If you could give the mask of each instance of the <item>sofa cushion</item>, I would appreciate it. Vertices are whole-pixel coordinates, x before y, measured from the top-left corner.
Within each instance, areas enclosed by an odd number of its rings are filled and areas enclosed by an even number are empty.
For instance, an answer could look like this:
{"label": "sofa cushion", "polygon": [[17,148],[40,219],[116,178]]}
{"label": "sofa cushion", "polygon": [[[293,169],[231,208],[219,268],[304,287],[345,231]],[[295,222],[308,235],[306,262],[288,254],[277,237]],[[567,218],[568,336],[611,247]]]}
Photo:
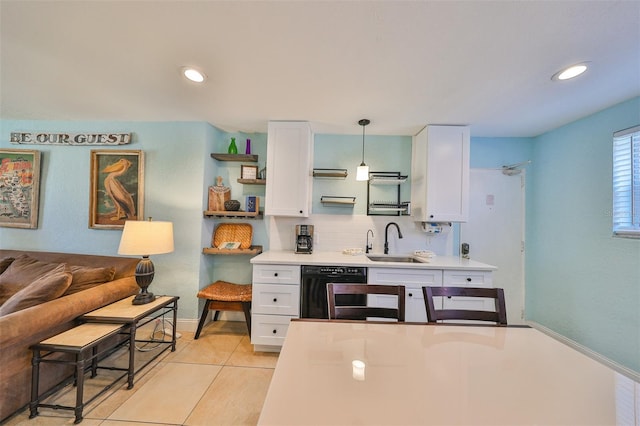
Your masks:
{"label": "sofa cushion", "polygon": [[42,276],[57,268],[62,263],[49,263],[40,261],[25,254],[17,257],[0,276],[0,305],[4,304],[8,299],[19,291],[26,287]]}
{"label": "sofa cushion", "polygon": [[70,285],[72,278],[72,274],[70,268],[65,264],[59,264],[56,268],[42,275],[30,284],[19,291],[9,298],[0,308],[0,316],[2,316],[40,304],[60,297]]}
{"label": "sofa cushion", "polygon": [[0,259],[0,274],[2,274],[10,265],[15,259],[16,258],[10,257],[6,257],[2,259]]}
{"label": "sofa cushion", "polygon": [[72,280],[71,284],[64,294],[64,296],[76,293],[106,282],[112,281],[115,275],[115,267],[93,267],[72,265],[70,268],[72,275]]}

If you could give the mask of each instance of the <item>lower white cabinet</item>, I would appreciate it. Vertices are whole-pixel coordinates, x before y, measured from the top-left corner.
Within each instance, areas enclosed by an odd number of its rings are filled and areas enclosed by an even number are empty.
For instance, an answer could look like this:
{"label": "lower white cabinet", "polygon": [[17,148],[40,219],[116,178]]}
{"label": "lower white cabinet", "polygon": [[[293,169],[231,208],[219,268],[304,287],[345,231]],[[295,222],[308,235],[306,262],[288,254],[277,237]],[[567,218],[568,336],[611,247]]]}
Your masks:
{"label": "lower white cabinet", "polygon": [[[368,268],[368,284],[405,285],[405,322],[427,322],[426,308],[422,291],[423,286],[481,287],[488,288],[493,287],[491,271],[469,270],[454,270],[399,268]],[[436,308],[486,310],[494,311],[493,299],[484,299],[457,297],[456,299],[435,297],[434,302]],[[394,296],[373,296],[370,302],[378,306],[389,307],[395,306]]]}
{"label": "lower white cabinet", "polygon": [[[405,321],[410,322],[427,322],[426,311],[422,290],[422,286],[442,286],[443,271],[438,269],[388,268],[368,268],[368,284],[405,285]],[[395,306],[394,296],[377,296],[375,303],[381,306]]]}
{"label": "lower white cabinet", "polygon": [[252,293],[252,324],[251,343],[256,346],[256,350],[269,351],[278,351],[284,342],[290,319],[299,317],[300,301],[300,265],[291,265],[253,264]]}
{"label": "lower white cabinet", "polygon": [[[454,270],[445,270],[443,273],[443,286],[452,287],[470,287],[493,288],[492,271]],[[485,298],[474,298],[456,297],[455,299],[449,298],[444,298],[443,303],[445,309],[479,310],[495,311],[494,299]]]}

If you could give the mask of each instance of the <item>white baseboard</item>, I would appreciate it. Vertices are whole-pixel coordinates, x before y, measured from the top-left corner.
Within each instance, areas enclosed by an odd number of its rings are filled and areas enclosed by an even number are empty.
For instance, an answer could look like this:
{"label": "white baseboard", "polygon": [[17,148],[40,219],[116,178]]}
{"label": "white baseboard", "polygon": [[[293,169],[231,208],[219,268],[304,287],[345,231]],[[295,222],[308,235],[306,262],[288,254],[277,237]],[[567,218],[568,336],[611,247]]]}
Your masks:
{"label": "white baseboard", "polygon": [[527,324],[536,329],[569,346],[597,361],[630,378],[635,381],[640,383],[640,373],[626,367],[578,343],[536,322],[531,321],[527,321]]}

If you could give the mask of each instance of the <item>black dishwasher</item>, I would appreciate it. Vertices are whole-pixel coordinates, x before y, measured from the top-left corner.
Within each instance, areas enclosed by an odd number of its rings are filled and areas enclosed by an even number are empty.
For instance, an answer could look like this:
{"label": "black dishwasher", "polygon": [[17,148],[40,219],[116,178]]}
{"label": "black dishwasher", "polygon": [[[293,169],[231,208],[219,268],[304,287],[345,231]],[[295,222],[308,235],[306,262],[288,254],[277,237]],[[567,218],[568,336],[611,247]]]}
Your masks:
{"label": "black dishwasher", "polygon": [[[328,283],[367,283],[367,269],[363,267],[327,266],[303,265],[301,275],[301,318],[313,318],[328,319],[327,288]],[[341,305],[362,306],[366,305],[366,295],[338,295],[336,298],[336,304]]]}

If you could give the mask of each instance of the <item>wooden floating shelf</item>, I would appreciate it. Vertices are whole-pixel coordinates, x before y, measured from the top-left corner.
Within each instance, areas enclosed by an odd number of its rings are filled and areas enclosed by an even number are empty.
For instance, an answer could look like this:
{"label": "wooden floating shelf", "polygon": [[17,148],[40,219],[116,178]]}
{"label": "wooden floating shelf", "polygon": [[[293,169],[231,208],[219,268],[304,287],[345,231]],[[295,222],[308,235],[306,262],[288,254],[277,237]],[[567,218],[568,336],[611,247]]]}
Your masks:
{"label": "wooden floating shelf", "polygon": [[237,181],[238,183],[245,184],[265,185],[266,184],[266,180],[264,179],[242,179],[238,178]]}
{"label": "wooden floating shelf", "polygon": [[258,254],[262,253],[263,247],[261,246],[252,246],[246,249],[222,249],[213,247],[209,247],[203,248],[203,254],[224,255],[241,255],[254,254]]}
{"label": "wooden floating shelf", "polygon": [[204,217],[217,217],[240,218],[244,218],[259,219],[263,217],[262,212],[256,212],[234,211],[210,211],[208,210],[203,212]]}
{"label": "wooden floating shelf", "polygon": [[213,158],[220,161],[225,161],[246,162],[258,162],[258,155],[250,154],[239,154],[217,153],[212,153],[211,156]]}

